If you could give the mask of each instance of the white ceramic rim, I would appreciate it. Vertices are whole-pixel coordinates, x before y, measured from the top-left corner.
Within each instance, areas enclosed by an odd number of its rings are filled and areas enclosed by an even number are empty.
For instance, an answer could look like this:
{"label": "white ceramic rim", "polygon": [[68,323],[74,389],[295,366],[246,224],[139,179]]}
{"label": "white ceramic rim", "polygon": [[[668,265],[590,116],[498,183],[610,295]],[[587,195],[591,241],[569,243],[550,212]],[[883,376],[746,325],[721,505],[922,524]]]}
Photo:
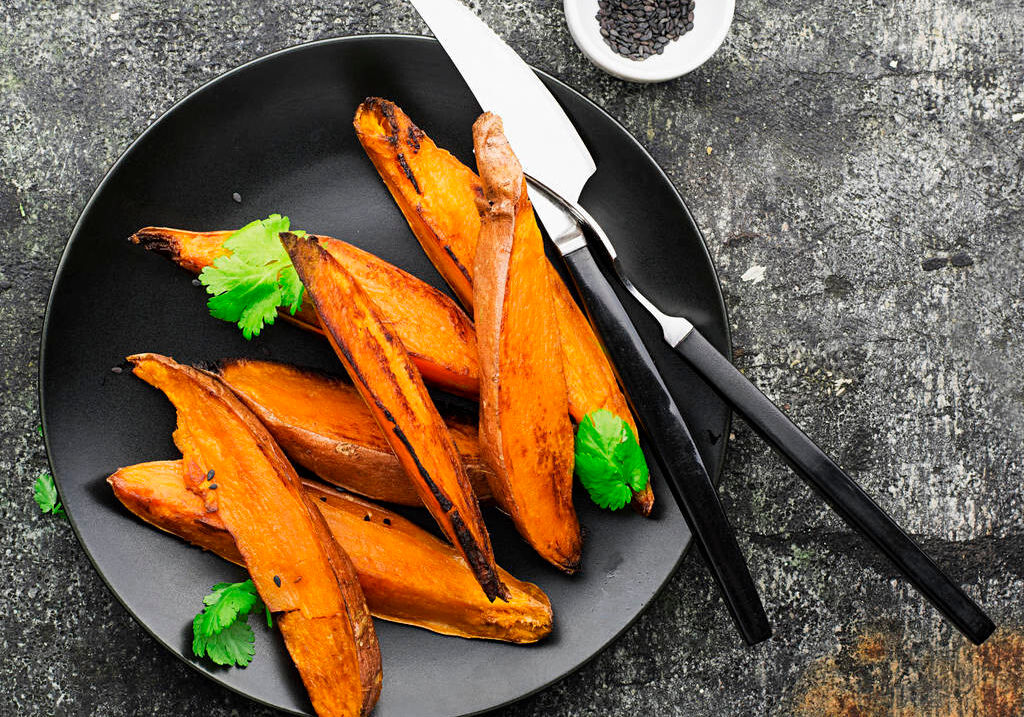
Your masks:
{"label": "white ceramic rim", "polygon": [[735,0],[697,0],[694,12],[694,29],[666,46],[663,53],[638,61],[626,58],[616,53],[604,42],[596,16],[598,9],[598,0],[564,0],[564,12],[570,32],[576,44],[592,63],[612,75],[633,82],[650,83],[670,80],[696,69],[715,53],[726,37],[734,15]]}

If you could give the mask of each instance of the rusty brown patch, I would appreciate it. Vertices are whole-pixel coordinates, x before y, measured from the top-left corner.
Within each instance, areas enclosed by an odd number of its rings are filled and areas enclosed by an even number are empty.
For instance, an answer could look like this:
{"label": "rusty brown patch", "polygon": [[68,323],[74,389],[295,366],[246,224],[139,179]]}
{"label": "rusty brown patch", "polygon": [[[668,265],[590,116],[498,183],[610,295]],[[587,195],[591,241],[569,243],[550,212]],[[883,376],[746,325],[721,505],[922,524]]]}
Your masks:
{"label": "rusty brown patch", "polygon": [[1024,714],[1024,631],[1020,627],[999,629],[984,645],[977,647],[957,638],[950,644],[933,644],[928,653],[913,647],[895,630],[865,631],[843,640],[838,653],[816,660],[804,675],[793,703],[793,713],[799,717],[1014,717]]}
{"label": "rusty brown patch", "polygon": [[883,705],[872,694],[864,694],[858,689],[854,677],[840,673],[833,658],[828,658],[814,667],[807,677],[809,686],[799,699],[795,707],[795,713],[801,717],[822,717],[826,716],[839,717],[873,717],[884,713]]}
{"label": "rusty brown patch", "polygon": [[888,637],[883,633],[877,632],[875,633],[870,633],[859,636],[854,647],[854,651],[853,655],[856,660],[863,663],[873,663],[881,661],[888,653]]}
{"label": "rusty brown patch", "polygon": [[980,714],[1000,717],[1024,714],[1024,635],[1018,631],[1008,631],[997,634],[986,643],[969,653],[970,672],[975,676],[969,698]]}

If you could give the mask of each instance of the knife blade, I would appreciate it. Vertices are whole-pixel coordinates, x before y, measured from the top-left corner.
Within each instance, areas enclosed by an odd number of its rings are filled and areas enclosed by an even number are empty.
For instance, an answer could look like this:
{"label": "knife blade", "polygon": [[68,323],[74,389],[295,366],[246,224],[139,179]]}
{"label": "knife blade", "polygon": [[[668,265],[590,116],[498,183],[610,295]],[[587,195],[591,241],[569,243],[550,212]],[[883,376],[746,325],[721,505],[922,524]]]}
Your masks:
{"label": "knife blade", "polygon": [[[526,172],[539,179],[562,196],[577,201],[586,183],[596,170],[596,164],[576,129],[556,100],[529,66],[489,27],[459,0],[409,0],[443,47],[484,111],[491,111],[502,117],[505,134]],[[551,237],[572,230],[573,222],[554,203],[540,195],[534,202],[534,210]]]}
{"label": "knife blade", "polygon": [[558,103],[529,66],[460,0],[410,0],[413,5],[444,48],[484,111],[491,111],[501,116],[505,134],[523,166],[564,196],[578,199],[585,183],[596,170],[594,161],[576,130]]}
{"label": "knife blade", "polygon": [[[544,194],[534,194],[534,210],[559,249],[631,403],[675,498],[741,635],[749,645],[765,640],[772,634],[769,622],[735,535],[689,431],[654,362],[607,279],[599,269],[577,224]],[[529,66],[459,0],[411,0],[452,60],[483,109],[502,116],[506,136],[526,172],[560,194],[576,200],[590,177],[597,166],[569,118]]]}

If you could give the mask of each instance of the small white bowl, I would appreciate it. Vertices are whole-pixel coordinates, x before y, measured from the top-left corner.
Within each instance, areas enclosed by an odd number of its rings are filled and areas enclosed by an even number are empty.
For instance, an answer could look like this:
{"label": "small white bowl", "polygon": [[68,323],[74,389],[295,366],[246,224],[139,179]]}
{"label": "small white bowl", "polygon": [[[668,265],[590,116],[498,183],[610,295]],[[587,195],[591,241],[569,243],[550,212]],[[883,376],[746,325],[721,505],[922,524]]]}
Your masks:
{"label": "small white bowl", "polygon": [[564,11],[570,32],[576,44],[592,63],[610,74],[625,80],[643,83],[663,82],[684,75],[701,65],[714,54],[726,37],[734,14],[735,0],[696,0],[694,12],[694,29],[666,45],[661,55],[653,55],[643,60],[632,60],[622,56],[611,49],[600,34],[600,26],[596,17],[598,10],[598,0],[564,0]]}

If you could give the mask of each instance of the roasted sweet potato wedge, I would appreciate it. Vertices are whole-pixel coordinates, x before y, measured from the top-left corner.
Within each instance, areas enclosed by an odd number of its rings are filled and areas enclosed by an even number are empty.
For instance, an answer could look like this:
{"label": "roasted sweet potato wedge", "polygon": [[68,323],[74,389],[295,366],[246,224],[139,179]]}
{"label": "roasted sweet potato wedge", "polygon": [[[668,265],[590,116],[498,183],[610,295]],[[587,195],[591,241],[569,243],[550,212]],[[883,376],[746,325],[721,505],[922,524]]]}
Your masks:
{"label": "roasted sweet potato wedge", "polygon": [[481,375],[480,414],[480,441],[483,454],[493,469],[492,490],[514,521],[520,533],[542,557],[568,573],[577,570],[583,541],[572,501],[574,438],[568,411],[567,389],[561,362],[549,359],[560,354],[560,338],[541,236],[526,229],[522,217],[533,212],[525,192],[523,172],[504,135],[500,118],[487,112],[474,123],[474,146],[485,195],[479,200],[482,221],[475,262],[473,290]]}
{"label": "roasted sweet potato wedge", "polygon": [[421,500],[434,517],[442,531],[467,560],[488,598],[505,597],[509,594],[498,574],[489,537],[477,500],[451,437],[402,343],[387,327],[373,302],[343,265],[322,247],[318,237],[282,233],[281,240],[320,317],[328,339],[383,432],[389,444],[419,492]]}
{"label": "roasted sweet potato wedge", "polygon": [[[499,567],[500,576],[509,589],[509,601],[490,601],[482,594],[471,570],[456,550],[404,518],[367,501],[328,488],[311,481],[304,481],[304,490],[323,515],[334,538],[347,552],[356,570],[371,614],[382,619],[413,625],[447,635],[522,643],[534,643],[549,634],[553,620],[549,599],[536,585],[518,580]],[[185,488],[182,461],[154,461],[122,468],[107,479],[118,499],[133,513],[154,526],[240,565],[245,563],[216,513],[207,513],[202,499]]]}
{"label": "roasted sweet potato wedge", "polygon": [[[473,272],[480,221],[475,202],[483,193],[478,176],[448,152],[440,148],[394,103],[378,98],[368,98],[357,110],[354,121],[357,136],[426,253],[467,309],[473,310]],[[564,372],[568,390],[570,413],[577,422],[590,412],[604,408],[628,421],[636,433],[637,429],[625,397],[618,385],[612,368],[592,328],[554,267],[547,263],[562,343]],[[647,516],[653,507],[653,494],[649,486],[634,496],[634,506]],[[528,229],[541,236],[532,213],[523,219]]]}
{"label": "roasted sweet potato wedge", "polygon": [[334,540],[321,514],[304,492],[299,478],[267,430],[218,378],[154,353],[129,356],[137,376],[164,392],[177,409],[178,425],[174,438],[181,452],[185,487],[203,501],[203,511],[216,514],[233,540],[265,605],[274,613],[288,649],[319,715],[356,716],[370,713],[381,689],[381,658],[373,626],[352,562]]}
{"label": "roasted sweet potato wedge", "polygon": [[[326,481],[374,500],[413,506],[422,505],[419,494],[395,455],[367,405],[352,385],[342,379],[276,362],[239,359],[220,361],[214,369],[243,402],[259,417],[291,459]],[[489,500],[491,495],[487,477],[492,472],[480,456],[477,424],[446,415],[444,419],[479,501]]]}
{"label": "roasted sweet potato wedge", "polygon": [[[353,275],[376,305],[384,319],[401,340],[425,380],[456,394],[475,398],[478,388],[478,373],[474,330],[470,320],[451,298],[428,284],[376,256],[338,239],[321,237],[323,247]],[[195,232],[159,227],[145,227],[130,237],[130,241],[162,254],[189,271],[197,274],[225,253],[223,243],[232,235],[230,231]],[[321,323],[308,300],[294,317],[284,310],[280,315],[307,329],[322,333]]]}
{"label": "roasted sweet potato wedge", "polygon": [[131,512],[153,526],[182,538],[188,542],[202,547],[244,567],[245,563],[234,542],[217,512],[207,512],[203,499],[185,486],[183,461],[179,459],[147,462],[121,468],[106,479],[116,496]]}

